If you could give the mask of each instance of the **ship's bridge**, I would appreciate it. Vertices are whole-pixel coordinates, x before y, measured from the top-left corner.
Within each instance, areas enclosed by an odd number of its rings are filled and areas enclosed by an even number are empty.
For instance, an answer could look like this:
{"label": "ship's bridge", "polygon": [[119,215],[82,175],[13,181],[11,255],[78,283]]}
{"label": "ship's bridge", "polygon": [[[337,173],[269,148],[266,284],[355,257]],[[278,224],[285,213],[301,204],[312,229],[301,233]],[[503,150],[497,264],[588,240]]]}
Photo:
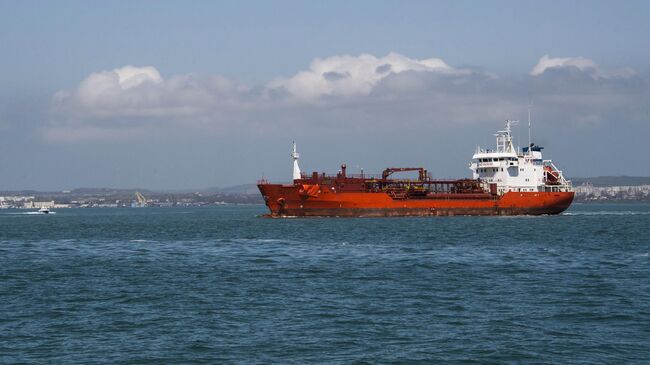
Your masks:
{"label": "ship's bridge", "polygon": [[518,165],[518,155],[515,153],[500,153],[484,152],[480,152],[473,155],[473,160],[477,163],[477,167],[494,167],[513,166]]}

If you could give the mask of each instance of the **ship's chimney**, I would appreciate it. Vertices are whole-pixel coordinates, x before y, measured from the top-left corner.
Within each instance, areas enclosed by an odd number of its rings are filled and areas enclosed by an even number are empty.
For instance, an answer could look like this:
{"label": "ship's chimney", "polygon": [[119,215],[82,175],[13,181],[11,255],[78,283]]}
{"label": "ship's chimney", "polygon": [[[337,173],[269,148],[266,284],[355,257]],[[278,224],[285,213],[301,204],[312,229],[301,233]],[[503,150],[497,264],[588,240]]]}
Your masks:
{"label": "ship's chimney", "polygon": [[342,164],[341,167],[341,176],[345,178],[346,176],[346,164]]}

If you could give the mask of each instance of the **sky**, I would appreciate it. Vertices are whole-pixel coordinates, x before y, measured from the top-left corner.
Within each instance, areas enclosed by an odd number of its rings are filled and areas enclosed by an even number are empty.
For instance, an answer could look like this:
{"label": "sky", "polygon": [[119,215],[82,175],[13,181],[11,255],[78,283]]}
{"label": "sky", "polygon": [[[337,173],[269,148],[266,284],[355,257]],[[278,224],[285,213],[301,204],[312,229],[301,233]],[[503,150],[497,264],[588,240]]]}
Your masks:
{"label": "sky", "polygon": [[89,187],[168,189],[196,189],[252,183],[263,177],[276,182],[291,179],[290,142],[297,141],[303,171],[336,172],[342,162],[352,171],[378,172],[389,166],[424,166],[439,178],[471,176],[467,165],[477,145],[493,147],[495,133],[507,118],[521,121],[514,134],[524,146],[527,142],[527,110],[531,105],[533,141],[545,147],[544,153],[568,176],[650,175],[646,152],[650,135],[650,21],[649,1],[354,1],[223,1],[53,2],[0,0],[0,190],[60,190]]}

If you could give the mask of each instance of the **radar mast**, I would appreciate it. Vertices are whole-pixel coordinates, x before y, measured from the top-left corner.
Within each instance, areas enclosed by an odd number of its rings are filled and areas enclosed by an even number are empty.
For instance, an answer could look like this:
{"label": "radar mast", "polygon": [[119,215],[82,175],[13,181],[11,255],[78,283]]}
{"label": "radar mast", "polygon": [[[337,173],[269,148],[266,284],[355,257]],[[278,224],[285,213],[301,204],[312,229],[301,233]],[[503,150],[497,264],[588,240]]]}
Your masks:
{"label": "radar mast", "polygon": [[299,158],[299,154],[297,151],[296,144],[294,140],[293,144],[293,148],[292,151],[291,156],[293,160],[293,180],[296,180],[301,178],[301,172],[298,163]]}
{"label": "radar mast", "polygon": [[505,126],[504,130],[499,131],[494,135],[496,136],[497,152],[505,153],[514,151],[514,147],[512,143],[512,130],[511,126],[519,124],[517,120],[505,120]]}

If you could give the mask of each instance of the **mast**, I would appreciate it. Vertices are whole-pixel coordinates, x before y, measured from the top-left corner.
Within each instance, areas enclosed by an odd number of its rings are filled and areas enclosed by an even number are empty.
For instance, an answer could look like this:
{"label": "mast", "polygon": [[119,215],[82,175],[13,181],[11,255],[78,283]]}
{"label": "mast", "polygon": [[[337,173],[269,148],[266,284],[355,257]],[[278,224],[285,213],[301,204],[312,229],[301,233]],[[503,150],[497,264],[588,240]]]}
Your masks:
{"label": "mast", "polygon": [[512,130],[511,126],[519,124],[517,120],[505,120],[505,129],[499,131],[495,134],[497,143],[497,152],[511,152],[515,149],[512,143]]}
{"label": "mast", "polygon": [[293,180],[300,179],[301,177],[301,172],[298,163],[299,158],[299,154],[297,151],[296,144],[294,140],[293,145],[293,149],[291,155],[291,156],[293,160]]}
{"label": "mast", "polygon": [[531,142],[532,144],[531,135],[531,113],[532,101],[531,101],[528,106],[528,153],[530,154],[532,153],[531,148]]}

